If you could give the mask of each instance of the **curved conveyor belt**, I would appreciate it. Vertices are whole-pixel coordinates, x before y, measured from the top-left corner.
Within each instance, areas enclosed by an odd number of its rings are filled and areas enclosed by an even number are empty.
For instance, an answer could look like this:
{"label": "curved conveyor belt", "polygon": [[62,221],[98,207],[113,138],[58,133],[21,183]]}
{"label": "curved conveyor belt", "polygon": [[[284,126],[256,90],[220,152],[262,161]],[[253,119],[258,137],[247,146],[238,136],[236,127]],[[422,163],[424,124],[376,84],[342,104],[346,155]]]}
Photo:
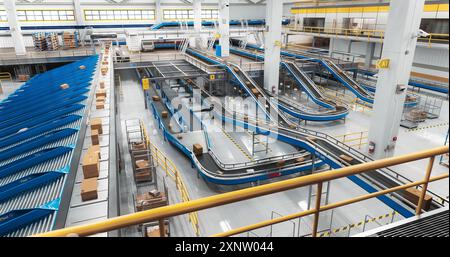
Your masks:
{"label": "curved conveyor belt", "polygon": [[[317,110],[313,111],[307,110],[297,103],[295,103],[291,100],[282,97],[278,97],[278,107],[283,111],[296,118],[309,121],[331,121],[343,119],[349,114],[349,110],[347,106],[337,104],[324,96],[315,83],[293,62],[283,60],[281,64],[292,77],[297,86],[301,87],[316,104],[329,110]],[[235,54],[249,58],[264,61],[264,56],[249,52],[241,49],[231,48],[230,51]]]}
{"label": "curved conveyor belt", "polygon": [[[281,125],[276,126],[259,121],[252,121],[248,119],[243,120],[235,117],[231,118],[220,113],[216,113],[219,118],[225,122],[232,123],[257,133],[267,135],[276,139],[306,150],[314,155],[334,169],[355,165],[373,160],[361,153],[334,138],[322,133],[297,127],[295,129]],[[368,172],[363,175],[353,176],[347,177],[352,181],[368,192],[370,193],[378,191],[378,190],[400,185],[394,174],[395,172],[387,168]],[[415,204],[406,199],[410,198],[407,191],[401,191],[392,195],[394,197],[386,196],[379,196],[377,198],[406,218],[414,215]],[[196,56],[210,62],[210,58],[202,55],[197,52],[194,52]],[[438,208],[443,206],[434,200],[432,208]],[[194,51],[188,51],[189,53]]]}
{"label": "curved conveyor belt", "polygon": [[[303,52],[299,53],[295,52],[295,53],[288,51],[281,51],[281,55],[297,59],[307,59],[313,62],[319,63],[329,71],[332,76],[346,87],[360,99],[368,103],[373,104],[374,102],[374,96],[371,92],[367,90],[357,82],[330,59],[322,58],[320,56],[309,53]],[[262,52],[265,50],[258,46],[251,44],[247,44],[246,47],[252,49]],[[417,105],[417,101],[407,102],[409,101],[405,102],[405,106],[413,106]]]}
{"label": "curved conveyor belt", "polygon": [[[283,156],[269,158],[246,163],[236,164],[222,164],[209,146],[209,138],[204,128],[205,136],[208,146],[208,151],[200,156],[196,156],[191,149],[182,144],[178,138],[182,131],[177,110],[174,110],[170,103],[174,98],[178,97],[178,93],[168,86],[164,85],[160,87],[159,92],[153,88],[154,94],[161,96],[161,101],[152,101],[150,105],[152,108],[153,114],[164,134],[165,139],[171,143],[192,160],[192,165],[196,167],[200,175],[208,181],[218,184],[229,185],[248,183],[297,173],[309,174],[315,168],[321,167],[324,163],[318,159],[313,160],[310,153],[304,151]],[[151,72],[147,69],[139,69],[138,76],[152,77]],[[160,114],[164,111],[168,111],[171,115],[164,117]],[[203,90],[202,97],[206,99],[208,96]],[[283,161],[283,167],[279,166],[280,161]],[[194,118],[198,118],[194,113]],[[173,120],[177,122],[170,122]]]}

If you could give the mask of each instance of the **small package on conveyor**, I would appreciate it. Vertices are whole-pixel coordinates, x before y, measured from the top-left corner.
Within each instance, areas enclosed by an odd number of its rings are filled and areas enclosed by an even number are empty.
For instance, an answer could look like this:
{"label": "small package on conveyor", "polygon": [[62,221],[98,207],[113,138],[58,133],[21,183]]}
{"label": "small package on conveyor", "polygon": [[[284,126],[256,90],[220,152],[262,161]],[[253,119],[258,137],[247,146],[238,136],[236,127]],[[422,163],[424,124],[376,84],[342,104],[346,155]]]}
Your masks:
{"label": "small package on conveyor", "polygon": [[102,89],[100,89],[96,91],[96,95],[97,99],[99,97],[104,97],[108,96],[106,94],[106,90]]}
{"label": "small package on conveyor", "polygon": [[138,195],[136,198],[136,207],[137,211],[143,211],[160,207],[169,205],[168,204],[167,198],[165,194],[165,193],[162,192],[159,196],[155,196],[149,193],[141,194],[143,195]]}
{"label": "small package on conveyor", "polygon": [[65,83],[61,85],[60,84],[60,88],[64,90],[69,88],[71,87],[67,84]]}
{"label": "small package on conveyor", "polygon": [[348,163],[351,163],[353,160],[353,158],[343,154],[339,156],[341,159]]}
{"label": "small package on conveyor", "polygon": [[87,201],[94,200],[98,198],[98,183],[97,178],[90,178],[88,179],[84,179],[81,184],[81,189],[80,194],[81,192],[81,197],[82,201]]}
{"label": "small package on conveyor", "polygon": [[91,137],[92,145],[99,145],[99,134],[98,130],[91,130]]}
{"label": "small package on conveyor", "polygon": [[193,151],[196,156],[201,156],[203,153],[203,149],[202,145],[198,144],[194,144],[193,147]]}
{"label": "small package on conveyor", "polygon": [[91,178],[100,176],[99,175],[99,165],[100,167],[99,160],[99,155],[88,151],[84,156],[82,161],[82,165],[83,175],[85,179]]}
{"label": "small package on conveyor", "polygon": [[276,165],[278,168],[281,168],[285,166],[285,160],[279,160]]}
{"label": "small package on conveyor", "polygon": [[166,111],[162,111],[161,113],[161,117],[164,118],[168,118],[168,112]]}
{"label": "small package on conveyor", "polygon": [[152,100],[155,102],[156,102],[160,101],[160,97],[158,96],[152,96]]}
{"label": "small package on conveyor", "polygon": [[103,134],[102,126],[102,122],[101,118],[94,118],[93,120],[92,118],[90,122],[91,130],[98,130],[99,134]]}
{"label": "small package on conveyor", "polygon": [[140,141],[141,142],[132,142],[132,150],[136,151],[137,150],[146,150],[146,146],[144,142]]}

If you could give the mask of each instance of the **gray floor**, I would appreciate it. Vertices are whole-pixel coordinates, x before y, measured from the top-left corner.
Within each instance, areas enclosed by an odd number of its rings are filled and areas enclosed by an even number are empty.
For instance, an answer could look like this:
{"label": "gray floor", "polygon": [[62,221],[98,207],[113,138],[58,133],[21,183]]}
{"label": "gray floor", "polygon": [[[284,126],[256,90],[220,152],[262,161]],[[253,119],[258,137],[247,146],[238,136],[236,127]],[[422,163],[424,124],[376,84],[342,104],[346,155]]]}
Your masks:
{"label": "gray floor", "polygon": [[[272,212],[276,212],[282,215],[298,212],[307,208],[308,188],[300,188],[285,192],[227,205],[199,212],[201,235],[205,236],[261,221],[271,219]],[[123,85],[123,97],[120,103],[122,124],[125,119],[139,118],[144,121],[153,143],[171,159],[181,172],[186,185],[192,199],[196,199],[242,188],[251,185],[235,186],[221,186],[213,185],[197,178],[195,170],[191,168],[190,162],[172,146],[163,140],[161,133],[155,124],[150,112],[144,110],[143,97],[134,73],[126,72],[120,72]],[[320,229],[329,229],[331,221],[331,216],[333,217],[331,227],[337,228],[362,221],[368,214],[373,217],[390,213],[392,210],[378,200],[374,199],[335,210],[332,216],[330,212],[321,215]],[[347,179],[332,181],[329,200],[333,202],[360,195],[366,192]],[[174,236],[188,236],[193,234],[190,225],[185,217],[181,217],[172,227]],[[213,136],[213,140],[216,144],[227,145],[227,147],[221,147],[221,157],[226,158],[236,158],[236,151],[229,147],[232,143],[224,141],[223,135],[218,134]],[[273,227],[273,236],[293,236],[293,224],[288,222]],[[312,217],[307,217],[302,220],[300,228],[300,235],[309,234],[311,230],[310,223]],[[249,236],[267,236],[270,231],[269,227],[255,231]],[[248,138],[243,134],[232,135],[246,147]],[[171,196],[178,196],[173,183],[167,183]],[[361,232],[361,227],[353,230],[351,234]],[[295,221],[296,231],[298,228],[298,221]],[[129,206],[128,211],[132,211]],[[344,236],[344,234],[335,236]]]}

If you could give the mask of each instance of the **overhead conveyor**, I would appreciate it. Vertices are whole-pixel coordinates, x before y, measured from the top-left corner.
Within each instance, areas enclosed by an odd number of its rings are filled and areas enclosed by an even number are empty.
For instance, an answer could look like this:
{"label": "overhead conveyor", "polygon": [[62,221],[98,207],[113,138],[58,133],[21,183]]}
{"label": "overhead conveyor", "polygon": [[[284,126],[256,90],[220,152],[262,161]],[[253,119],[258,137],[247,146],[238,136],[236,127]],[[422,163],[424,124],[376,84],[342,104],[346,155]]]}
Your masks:
{"label": "overhead conveyor", "polygon": [[[258,133],[262,133],[281,141],[304,149],[316,156],[331,167],[335,169],[347,166],[351,166],[370,161],[372,161],[372,159],[328,135],[314,131],[298,127],[293,128],[280,125],[275,127],[271,124],[260,122],[254,122],[236,117],[224,115],[221,113],[215,113],[224,121],[239,126]],[[363,176],[352,176],[348,178],[367,192],[371,193],[391,187],[400,185],[402,180],[408,180],[390,169],[381,169],[370,172]],[[385,196],[377,198],[406,218],[413,216],[413,211],[415,204],[410,201],[411,197],[409,191],[402,191],[395,194],[391,197]],[[434,200],[431,208],[440,208],[442,205]],[[197,53],[195,55],[205,60],[211,59],[210,58]]]}
{"label": "overhead conveyor", "polygon": [[[280,64],[293,78],[296,85],[303,89],[312,100],[319,106],[326,108],[325,110],[316,110],[312,111],[305,108],[298,103],[295,103],[290,99],[279,95],[277,98],[278,102],[278,106],[281,110],[298,119],[310,121],[331,121],[343,119],[349,114],[349,108],[344,105],[336,103],[325,97],[317,86],[295,63],[290,60],[283,60]],[[264,56],[247,51],[231,47],[230,52],[245,57],[264,61]],[[266,94],[270,94],[268,91]],[[271,96],[273,100],[273,96]]]}
{"label": "overhead conveyor", "polygon": [[80,148],[79,141],[81,127],[85,115],[93,80],[98,62],[98,56],[95,55],[35,76],[25,83],[16,91],[0,102],[0,236],[26,236],[37,233],[52,230],[62,201],[62,194],[74,161],[75,151]]}
{"label": "overhead conveyor", "polygon": [[[281,55],[287,57],[302,60],[306,60],[318,63],[328,71],[331,75],[334,78],[351,91],[359,99],[370,104],[374,104],[374,94],[361,85],[357,82],[335,63],[329,58],[324,58],[323,56],[306,52],[290,51],[281,51]],[[251,44],[249,44],[245,47],[251,49],[261,52],[264,52],[264,49],[258,46]],[[410,98],[405,102],[405,106],[414,106],[418,104],[414,98]]]}

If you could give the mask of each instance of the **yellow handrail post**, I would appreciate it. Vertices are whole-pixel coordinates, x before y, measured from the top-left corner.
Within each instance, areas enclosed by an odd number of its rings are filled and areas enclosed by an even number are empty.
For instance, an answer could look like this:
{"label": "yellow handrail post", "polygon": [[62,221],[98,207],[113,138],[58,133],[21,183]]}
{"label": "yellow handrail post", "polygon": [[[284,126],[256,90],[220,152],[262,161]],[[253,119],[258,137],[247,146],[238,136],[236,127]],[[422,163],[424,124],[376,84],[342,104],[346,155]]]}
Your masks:
{"label": "yellow handrail post", "polygon": [[427,190],[431,175],[431,174],[435,159],[435,156],[431,156],[433,157],[430,157],[426,172],[425,178],[424,179],[421,193],[416,210],[416,215],[420,215],[422,211],[423,203]]}
{"label": "yellow handrail post", "polygon": [[165,221],[164,219],[160,219],[159,221],[160,237],[165,237]]}
{"label": "yellow handrail post", "polygon": [[320,213],[321,197],[322,193],[322,189],[323,183],[321,182],[320,181],[317,185],[316,199],[314,213],[314,217],[312,233],[312,237],[316,237],[317,235],[318,226]]}

